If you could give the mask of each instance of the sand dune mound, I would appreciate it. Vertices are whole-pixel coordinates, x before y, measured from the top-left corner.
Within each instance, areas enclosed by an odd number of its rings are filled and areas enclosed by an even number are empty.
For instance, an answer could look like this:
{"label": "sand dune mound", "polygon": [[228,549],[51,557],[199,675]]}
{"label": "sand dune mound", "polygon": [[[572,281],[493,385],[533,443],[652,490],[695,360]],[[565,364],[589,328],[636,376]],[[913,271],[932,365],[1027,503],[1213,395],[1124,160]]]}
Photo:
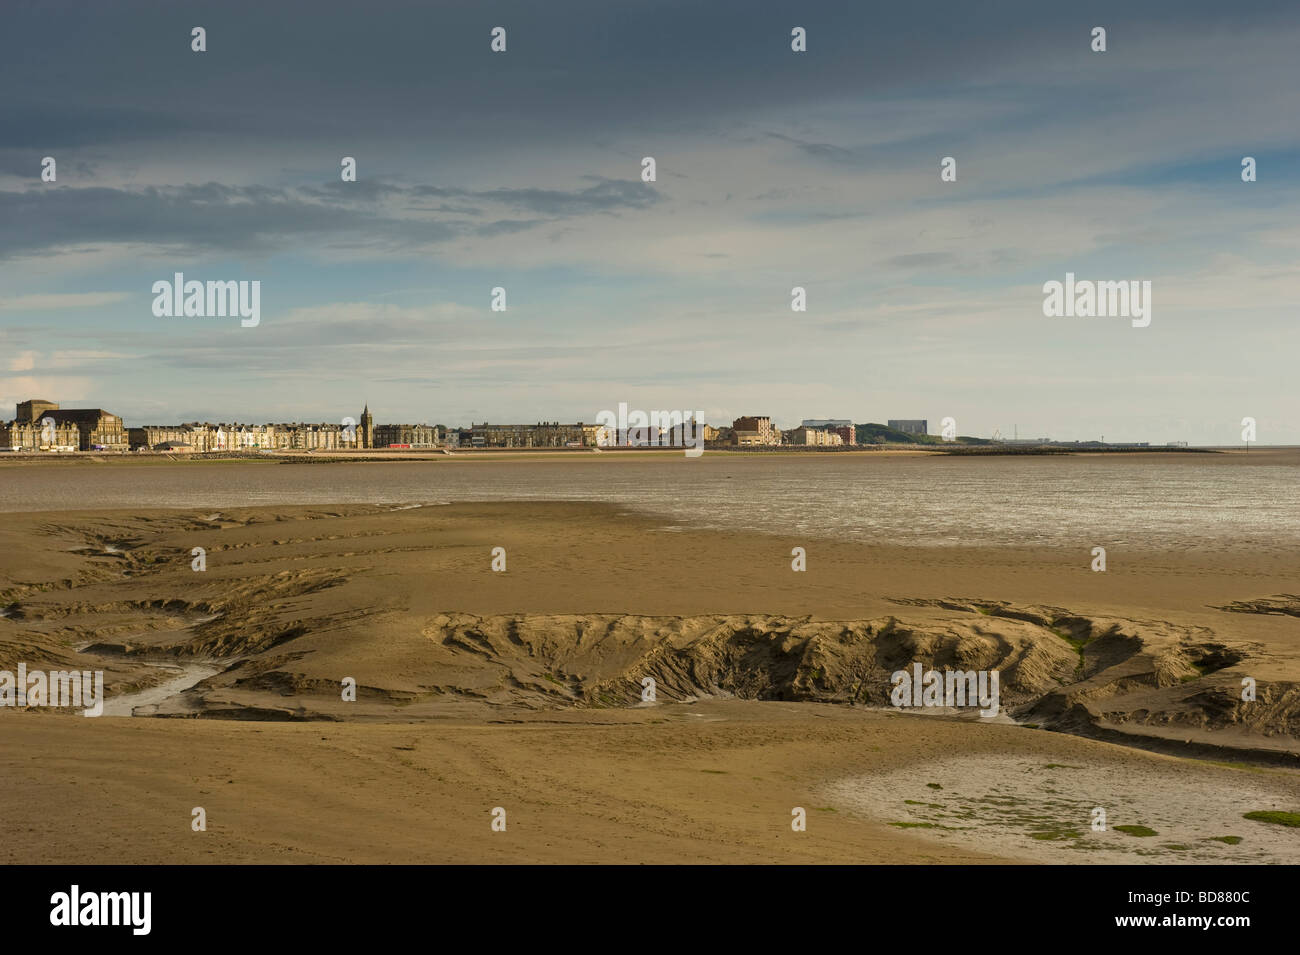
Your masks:
{"label": "sand dune mound", "polygon": [[1249,705],[1231,694],[1240,668],[1258,660],[1251,647],[1212,640],[1203,628],[1181,628],[1159,623],[1084,618],[1060,609],[972,604],[977,619],[920,625],[890,617],[857,621],[829,621],[768,615],[710,615],[679,618],[618,615],[438,615],[422,632],[439,650],[440,673],[461,675],[459,679],[437,682],[437,693],[453,695],[468,690],[499,702],[526,696],[533,705],[619,706],[640,703],[644,678],[653,678],[658,699],[676,701],[710,697],[889,705],[892,673],[921,664],[925,670],[999,670],[1002,707],[1020,720],[1078,733],[1101,724],[1182,725],[1210,728],[1238,725],[1269,734],[1297,736],[1294,686],[1273,682]]}
{"label": "sand dune mound", "polygon": [[893,619],[833,622],[770,615],[710,615],[687,617],[649,617],[622,615],[487,616],[440,615],[423,630],[426,636],[448,652],[454,668],[499,668],[507,673],[510,684],[518,688],[535,688],[552,701],[583,705],[625,705],[641,701],[643,679],[653,678],[658,699],[680,700],[729,695],[745,699],[888,704],[891,673],[920,661],[929,669],[1002,670],[1004,698],[1023,701],[1034,698],[1072,670],[1075,658],[1068,648],[1038,640],[1029,629],[1012,624],[996,630],[964,623],[942,629],[911,629]]}

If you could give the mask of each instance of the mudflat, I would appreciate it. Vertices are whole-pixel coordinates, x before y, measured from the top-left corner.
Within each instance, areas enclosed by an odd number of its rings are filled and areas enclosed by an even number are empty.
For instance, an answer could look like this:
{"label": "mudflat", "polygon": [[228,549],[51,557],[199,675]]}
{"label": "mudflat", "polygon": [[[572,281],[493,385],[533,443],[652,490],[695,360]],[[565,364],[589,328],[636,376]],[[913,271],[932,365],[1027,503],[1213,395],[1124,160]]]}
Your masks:
{"label": "mudflat", "polygon": [[[95,719],[52,707],[0,708],[0,808],[7,861],[434,861],[617,862],[766,861],[1300,861],[1300,829],[1242,818],[1247,812],[1299,810],[1300,604],[1288,555],[1268,548],[1224,562],[1203,551],[1133,551],[1094,574],[1085,553],[1063,548],[913,547],[736,531],[703,531],[608,504],[525,501],[414,507],[358,505],[8,513],[0,530],[0,668],[104,670],[110,714]],[[889,708],[890,673],[914,665],[1001,671],[1003,715],[990,722],[965,711],[923,716]],[[207,832],[191,831],[192,808],[206,810]],[[792,571],[792,548],[805,548],[807,571]],[[1107,830],[1090,829],[1093,809],[1106,810]],[[506,832],[491,829],[494,808],[505,809]],[[1242,700],[1242,679],[1256,681],[1256,700]],[[791,830],[796,808],[807,817],[806,831]]]}

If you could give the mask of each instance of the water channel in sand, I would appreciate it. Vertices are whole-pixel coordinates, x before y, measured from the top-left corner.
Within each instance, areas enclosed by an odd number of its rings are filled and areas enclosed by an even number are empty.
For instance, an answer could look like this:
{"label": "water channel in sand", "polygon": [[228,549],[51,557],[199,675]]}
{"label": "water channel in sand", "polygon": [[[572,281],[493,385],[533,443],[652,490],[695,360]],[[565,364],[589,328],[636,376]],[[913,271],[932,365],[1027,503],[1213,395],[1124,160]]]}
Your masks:
{"label": "water channel in sand", "polygon": [[192,687],[201,681],[222,671],[222,667],[200,662],[181,663],[150,663],[145,665],[174,671],[175,675],[156,685],[142,690],[111,697],[105,702],[103,716],[150,716],[156,712],[160,704]]}

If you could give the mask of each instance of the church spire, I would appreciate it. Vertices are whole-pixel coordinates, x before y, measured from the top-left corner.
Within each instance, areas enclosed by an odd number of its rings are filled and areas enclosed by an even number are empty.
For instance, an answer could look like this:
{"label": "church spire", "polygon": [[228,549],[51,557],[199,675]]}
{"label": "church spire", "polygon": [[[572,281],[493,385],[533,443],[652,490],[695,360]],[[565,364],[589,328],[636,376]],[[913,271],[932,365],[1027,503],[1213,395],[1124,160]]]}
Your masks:
{"label": "church spire", "polygon": [[361,418],[359,433],[358,447],[364,449],[374,448],[374,428],[373,417],[369,411],[368,402],[366,402]]}

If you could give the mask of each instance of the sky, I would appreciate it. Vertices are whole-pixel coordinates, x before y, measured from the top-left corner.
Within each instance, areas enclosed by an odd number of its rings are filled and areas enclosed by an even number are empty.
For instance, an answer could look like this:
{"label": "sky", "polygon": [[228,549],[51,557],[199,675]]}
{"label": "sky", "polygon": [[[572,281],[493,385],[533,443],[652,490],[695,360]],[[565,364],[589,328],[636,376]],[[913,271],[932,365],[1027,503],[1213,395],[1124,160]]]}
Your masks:
{"label": "sky", "polygon": [[[120,413],[130,426],[188,421],[340,421],[368,404],[379,422],[593,421],[602,409],[688,410],[717,425],[740,415],[868,421],[953,417],[961,435],[1239,444],[1243,417],[1254,417],[1260,444],[1299,444],[1300,130],[1300,5],[1242,2],[899,4],[757,0],[353,3],[6,2],[0,42],[0,419],[28,397]],[[155,317],[153,284],[181,272],[187,280],[260,281],[261,323],[244,328],[237,317]],[[1151,282],[1151,324],[1141,329],[1122,317],[1045,317],[1043,283],[1077,279]],[[356,158],[357,182],[341,181],[342,157]],[[791,51],[792,28],[806,29],[807,52]],[[791,310],[792,287],[806,288],[807,311]],[[1257,182],[1241,181],[1244,156],[1256,159]],[[956,159],[956,182],[940,180],[943,157]],[[506,52],[491,51],[493,27],[506,29]],[[206,29],[206,52],[191,50],[193,27]],[[642,181],[642,158],[655,157],[656,181]],[[506,311],[491,310],[493,288],[506,289]],[[1092,51],[1095,26],[1106,28],[1106,52]],[[45,156],[56,159],[56,181],[41,181]]]}

